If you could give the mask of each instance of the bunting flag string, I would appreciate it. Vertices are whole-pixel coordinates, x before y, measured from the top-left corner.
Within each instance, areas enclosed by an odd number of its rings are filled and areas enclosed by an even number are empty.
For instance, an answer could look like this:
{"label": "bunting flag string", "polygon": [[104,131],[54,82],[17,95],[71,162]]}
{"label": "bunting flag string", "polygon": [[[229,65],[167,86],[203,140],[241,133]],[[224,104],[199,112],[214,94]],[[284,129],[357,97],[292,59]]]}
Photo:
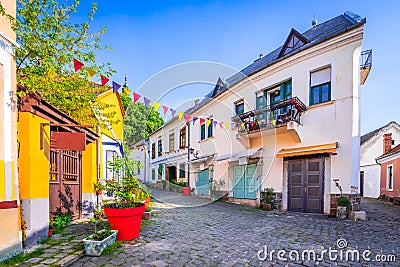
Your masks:
{"label": "bunting flag string", "polygon": [[165,116],[166,114],[167,113],[169,108],[166,106],[162,105],[162,108],[163,110]]}
{"label": "bunting flag string", "polygon": [[75,72],[79,71],[79,69],[81,69],[84,65],[83,63],[75,59],[73,59],[74,68]]}
{"label": "bunting flag string", "polygon": [[141,96],[138,94],[134,92],[133,94],[134,98],[134,103],[135,103],[139,100]]}
{"label": "bunting flag string", "polygon": [[178,112],[179,121],[180,120],[182,120],[183,116],[184,113],[182,112]]}
{"label": "bunting flag string", "polygon": [[101,82],[102,86],[106,85],[108,82],[109,80],[110,79],[102,75],[100,75],[101,77]]}
{"label": "bunting flag string", "polygon": [[[169,109],[171,113],[171,117],[174,117],[177,112],[179,120],[185,119],[186,122],[188,122],[192,119],[194,126],[197,120],[199,120],[202,127],[206,122],[207,128],[211,124],[215,129],[218,124],[222,130],[225,124],[225,129],[228,129],[230,124],[229,122],[225,122],[219,121],[213,119],[197,117],[191,115],[184,112],[178,111],[172,108],[166,106],[154,101],[153,104],[154,109],[158,111],[158,110],[161,105],[164,115],[166,115]],[[75,72],[78,72],[85,64],[76,59],[73,59],[73,63]],[[89,67],[86,67],[88,78],[90,81],[93,76],[97,74],[95,70]],[[101,79],[101,85],[104,86],[111,80],[109,78],[103,75],[99,74]],[[112,81],[112,89],[115,94],[121,87],[121,85],[114,81]],[[134,91],[133,96],[133,102],[135,103],[140,100],[142,96]],[[131,94],[131,90],[125,86],[123,88],[123,92],[125,96],[129,96]],[[153,100],[143,97],[144,106],[148,107]],[[275,126],[276,120],[271,121]],[[241,126],[244,127],[244,123],[241,123]],[[183,149],[179,149],[180,152]],[[145,149],[141,151],[146,151]]]}
{"label": "bunting flag string", "polygon": [[151,100],[145,97],[143,97],[144,101],[145,107],[148,107],[151,101]]}
{"label": "bunting flag string", "polygon": [[96,73],[92,68],[87,68],[88,73],[88,77],[90,81],[91,79]]}
{"label": "bunting flag string", "polygon": [[112,84],[114,94],[115,93],[116,93],[121,86],[122,85],[120,85],[117,83],[113,81]]}

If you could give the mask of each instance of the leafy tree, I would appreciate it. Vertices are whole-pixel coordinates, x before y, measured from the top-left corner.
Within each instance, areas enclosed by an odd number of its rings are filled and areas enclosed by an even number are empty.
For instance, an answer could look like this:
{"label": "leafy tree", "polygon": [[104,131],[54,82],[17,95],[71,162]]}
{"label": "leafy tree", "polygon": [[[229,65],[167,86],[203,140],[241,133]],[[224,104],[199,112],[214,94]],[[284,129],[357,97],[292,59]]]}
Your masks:
{"label": "leafy tree", "polygon": [[164,121],[159,112],[155,110],[151,105],[146,108],[144,104],[140,102],[135,103],[131,103],[126,110],[126,114],[124,118],[124,139],[128,144],[132,145],[141,140],[148,137],[150,133],[151,133],[163,125]]}
{"label": "leafy tree", "polygon": [[128,108],[128,107],[132,102],[132,98],[129,96],[125,96],[125,94],[121,94],[120,96],[121,98],[122,104],[125,110],[125,112]]}
{"label": "leafy tree", "polygon": [[89,32],[89,27],[98,5],[94,2],[85,23],[72,23],[71,18],[77,11],[81,0],[64,1],[60,4],[55,0],[17,0],[17,17],[13,18],[4,13],[4,8],[0,5],[0,13],[11,19],[13,29],[17,35],[17,42],[21,45],[16,50],[17,74],[17,81],[29,91],[37,92],[44,98],[80,122],[90,124],[97,124],[92,108],[96,105],[96,110],[102,113],[102,118],[111,119],[113,115],[102,112],[107,106],[106,104],[96,103],[96,95],[108,89],[97,85],[88,80],[87,69],[83,68],[78,72],[74,73],[73,64],[74,58],[80,61],[102,75],[110,76],[114,73],[109,64],[96,64],[95,55],[95,50],[112,49],[100,43],[100,37],[106,32],[105,27],[96,32]]}

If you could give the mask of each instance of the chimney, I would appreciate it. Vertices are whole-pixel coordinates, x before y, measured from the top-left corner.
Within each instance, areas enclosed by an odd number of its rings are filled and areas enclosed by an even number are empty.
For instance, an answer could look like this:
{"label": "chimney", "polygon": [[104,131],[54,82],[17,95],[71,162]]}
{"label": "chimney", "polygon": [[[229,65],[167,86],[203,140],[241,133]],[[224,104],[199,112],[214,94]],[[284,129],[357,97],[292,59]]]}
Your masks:
{"label": "chimney", "polygon": [[194,102],[194,106],[197,106],[199,104],[200,100],[198,99],[197,98]]}
{"label": "chimney", "polygon": [[390,149],[391,151],[392,145],[392,133],[388,133],[383,135],[384,140],[383,141],[383,153],[386,154]]}

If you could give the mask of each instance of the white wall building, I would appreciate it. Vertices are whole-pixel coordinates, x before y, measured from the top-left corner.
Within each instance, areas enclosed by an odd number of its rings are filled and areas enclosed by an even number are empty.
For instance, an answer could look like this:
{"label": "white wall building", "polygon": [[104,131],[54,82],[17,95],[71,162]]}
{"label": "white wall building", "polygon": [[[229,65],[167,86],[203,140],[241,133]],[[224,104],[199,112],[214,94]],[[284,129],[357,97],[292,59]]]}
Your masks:
{"label": "white wall building", "polygon": [[366,134],[361,137],[361,146],[360,151],[361,155],[360,160],[360,192],[361,196],[375,198],[379,197],[380,193],[381,169],[380,165],[376,162],[376,158],[384,154],[384,150],[383,135],[390,133],[392,134],[393,145],[397,145],[400,141],[400,125],[393,121],[386,124],[386,125]]}
{"label": "white wall building", "polygon": [[147,179],[145,169],[147,157],[146,158],[145,141],[144,139],[135,144],[132,148],[132,151],[129,157],[141,163],[142,168],[138,168],[135,172],[136,177],[140,179],[143,182],[148,182]]}
{"label": "white wall building", "polygon": [[[365,20],[349,11],[326,22],[316,25],[302,34],[292,28],[283,46],[257,60],[237,74],[225,80],[219,79],[215,87],[206,98],[185,113],[191,117],[188,123],[175,117],[151,135],[147,144],[150,158],[147,165],[147,171],[152,180],[177,178],[187,182],[187,170],[190,169],[190,184],[195,194],[207,195],[216,190],[228,193],[229,201],[254,205],[260,204],[260,192],[267,187],[273,187],[278,206],[284,210],[320,213],[335,213],[335,200],[339,191],[332,179],[338,178],[345,194],[355,201],[359,201],[360,139],[359,125],[360,117],[360,58]],[[194,149],[188,164],[188,149]],[[232,126],[226,128],[221,122],[231,122]],[[199,119],[193,123],[194,117]]]}

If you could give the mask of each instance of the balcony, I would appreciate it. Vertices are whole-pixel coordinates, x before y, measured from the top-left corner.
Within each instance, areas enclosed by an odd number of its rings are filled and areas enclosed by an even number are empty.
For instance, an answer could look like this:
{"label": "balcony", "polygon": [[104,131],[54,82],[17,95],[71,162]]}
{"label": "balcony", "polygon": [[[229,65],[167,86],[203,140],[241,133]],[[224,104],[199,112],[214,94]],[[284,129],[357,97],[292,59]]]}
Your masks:
{"label": "balcony", "polygon": [[278,133],[284,131],[290,131],[292,130],[296,132],[296,139],[300,140],[300,139],[297,133],[297,127],[300,123],[301,113],[307,109],[305,105],[297,96],[292,98],[288,99],[269,106],[257,109],[232,117],[232,121],[236,124],[238,131],[237,137],[239,138],[245,136],[249,138],[254,137],[254,133],[258,133],[264,130],[275,129],[276,131],[279,127],[280,132],[274,131],[271,133]]}

